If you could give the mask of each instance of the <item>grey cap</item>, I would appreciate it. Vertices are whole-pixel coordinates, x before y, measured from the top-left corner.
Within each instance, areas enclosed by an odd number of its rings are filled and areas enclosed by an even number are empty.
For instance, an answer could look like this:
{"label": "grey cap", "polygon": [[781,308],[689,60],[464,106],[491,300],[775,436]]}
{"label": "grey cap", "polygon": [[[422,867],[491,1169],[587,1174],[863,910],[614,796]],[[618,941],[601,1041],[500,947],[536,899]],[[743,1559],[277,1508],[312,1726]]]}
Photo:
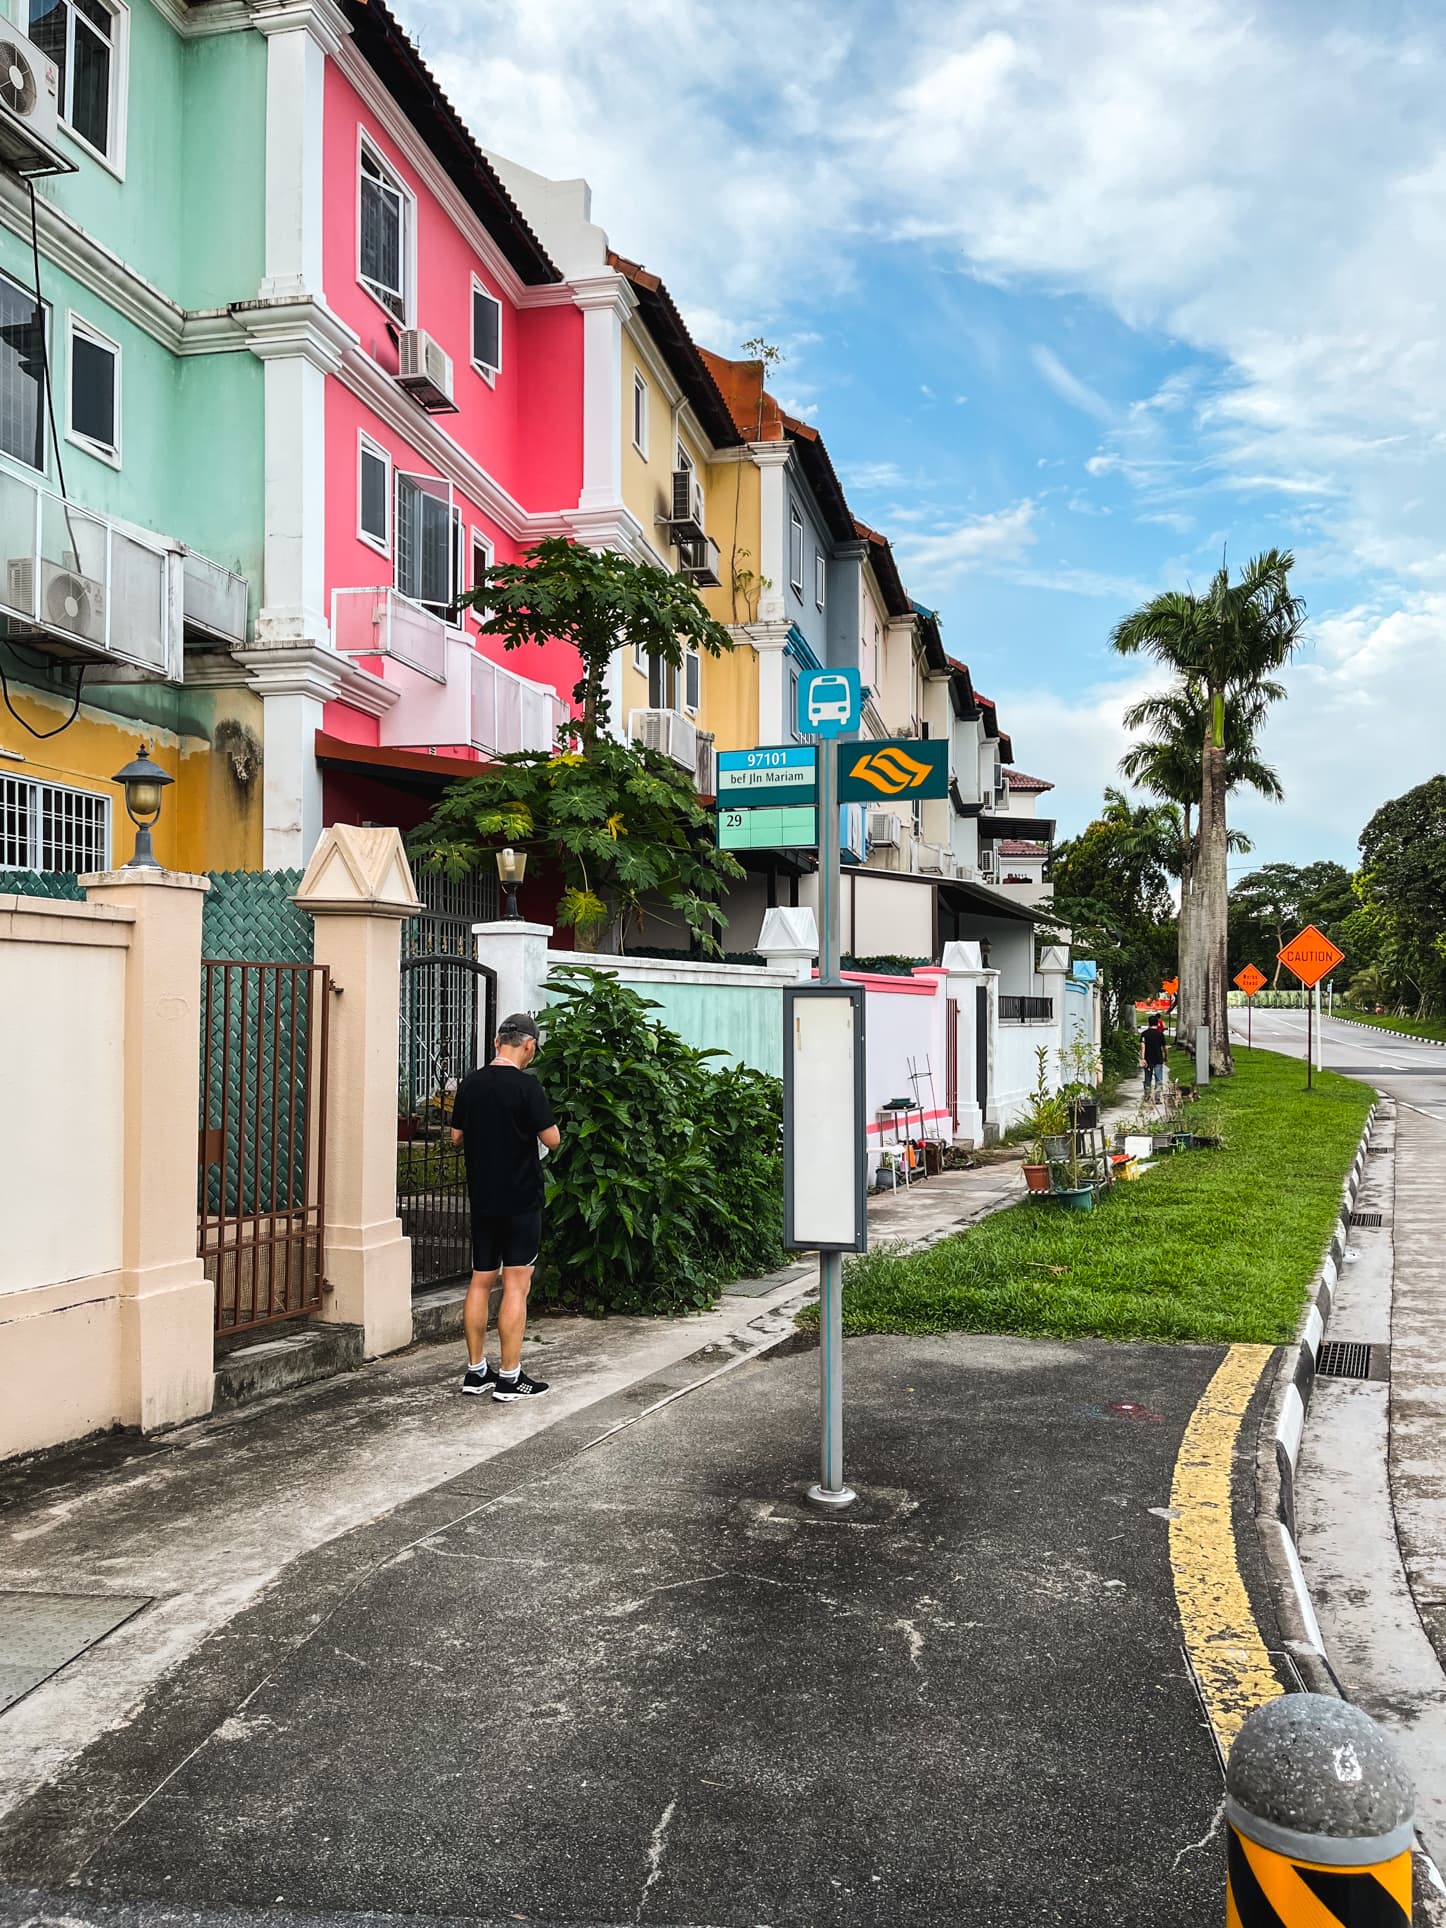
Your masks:
{"label": "grey cap", "polygon": [[534,1018],[525,1011],[507,1016],[500,1022],[497,1031],[497,1042],[504,1044],[516,1044],[528,1039],[536,1041],[540,1038],[539,1028]]}

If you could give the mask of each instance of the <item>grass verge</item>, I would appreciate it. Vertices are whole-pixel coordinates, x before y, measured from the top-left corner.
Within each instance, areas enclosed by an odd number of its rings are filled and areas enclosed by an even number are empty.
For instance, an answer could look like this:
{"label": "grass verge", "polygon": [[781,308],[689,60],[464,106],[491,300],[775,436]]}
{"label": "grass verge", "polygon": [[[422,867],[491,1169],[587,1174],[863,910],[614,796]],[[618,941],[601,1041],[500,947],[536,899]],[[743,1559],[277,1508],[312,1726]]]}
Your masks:
{"label": "grass verge", "polygon": [[1362,1012],[1342,1007],[1337,1015],[1352,1022],[1432,1040],[1446,1041],[1446,1020],[1432,1019],[1426,1020]]}
{"label": "grass verge", "polygon": [[[1236,1055],[1237,1075],[1212,1085],[1205,1103],[1224,1142],[1218,1149],[1173,1154],[1135,1183],[1113,1186],[1088,1214],[1068,1212],[1050,1200],[1023,1202],[918,1254],[879,1250],[846,1263],[842,1315],[846,1334],[973,1331],[1057,1337],[1279,1343],[1289,1340],[1340,1209],[1341,1189],[1374,1096],[1367,1087],[1330,1073],[1317,1074],[1314,1092],[1306,1094],[1302,1062],[1260,1050]],[[1182,1056],[1176,1075],[1190,1075]]]}

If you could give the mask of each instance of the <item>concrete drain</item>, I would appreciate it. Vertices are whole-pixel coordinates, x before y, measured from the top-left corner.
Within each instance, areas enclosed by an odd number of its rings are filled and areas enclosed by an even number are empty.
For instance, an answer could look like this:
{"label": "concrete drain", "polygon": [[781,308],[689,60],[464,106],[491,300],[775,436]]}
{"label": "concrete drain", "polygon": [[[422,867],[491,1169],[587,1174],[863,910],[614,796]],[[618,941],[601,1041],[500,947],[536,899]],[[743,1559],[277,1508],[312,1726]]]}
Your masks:
{"label": "concrete drain", "polygon": [[0,1592],[0,1712],[9,1707],[150,1603],[148,1597],[80,1595],[33,1592]]}
{"label": "concrete drain", "polygon": [[1367,1344],[1339,1341],[1324,1341],[1320,1345],[1316,1360],[1315,1372],[1318,1376],[1366,1380],[1371,1377],[1373,1347]]}
{"label": "concrete drain", "polygon": [[1366,1228],[1381,1227],[1383,1223],[1383,1214],[1379,1212],[1364,1211],[1350,1213],[1350,1225],[1354,1228]]}

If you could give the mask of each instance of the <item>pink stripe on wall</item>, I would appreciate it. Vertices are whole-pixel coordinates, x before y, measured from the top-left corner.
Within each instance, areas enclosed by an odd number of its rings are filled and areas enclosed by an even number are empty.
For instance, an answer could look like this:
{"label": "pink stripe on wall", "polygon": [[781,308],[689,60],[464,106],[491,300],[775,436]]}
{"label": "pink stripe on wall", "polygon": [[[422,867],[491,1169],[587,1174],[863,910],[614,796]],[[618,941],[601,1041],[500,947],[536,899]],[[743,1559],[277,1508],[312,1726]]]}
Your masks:
{"label": "pink stripe on wall", "polygon": [[[951,1114],[947,1108],[923,1111],[913,1110],[899,1115],[903,1122],[903,1133],[906,1137],[909,1131],[917,1127],[921,1120],[927,1122],[950,1118]],[[881,1121],[867,1124],[866,1133],[870,1136],[881,1136],[886,1131],[893,1137],[896,1133],[896,1128],[892,1123],[886,1126]]]}

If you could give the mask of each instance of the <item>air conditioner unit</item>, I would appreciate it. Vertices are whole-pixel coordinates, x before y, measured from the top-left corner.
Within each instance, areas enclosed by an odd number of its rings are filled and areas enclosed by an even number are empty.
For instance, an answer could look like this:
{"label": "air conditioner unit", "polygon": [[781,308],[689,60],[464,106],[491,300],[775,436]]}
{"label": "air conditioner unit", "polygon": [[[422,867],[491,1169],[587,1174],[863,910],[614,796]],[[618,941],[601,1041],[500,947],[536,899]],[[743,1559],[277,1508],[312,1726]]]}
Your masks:
{"label": "air conditioner unit", "polygon": [[633,736],[647,748],[660,752],[692,775],[697,767],[697,730],[690,720],[676,711],[656,709],[633,712]]}
{"label": "air conditioner unit", "polygon": [[22,177],[75,171],[75,166],[56,147],[59,99],[59,71],[55,62],[6,23],[0,22],[0,162]]}
{"label": "air conditioner unit", "polygon": [[679,542],[680,572],[686,580],[698,587],[716,587],[721,585],[720,565],[721,561],[719,547],[711,538],[705,537],[700,540]]}
{"label": "air conditioner unit", "polygon": [[[105,642],[105,601],[103,585],[47,560],[41,560],[41,598],[36,619],[47,628],[101,643]],[[12,607],[35,613],[33,561],[29,556],[10,560],[7,569],[7,599]]]}
{"label": "air conditioner unit", "polygon": [[673,541],[681,546],[706,540],[703,524],[703,500],[702,491],[691,469],[679,469],[672,472],[671,482],[670,513],[665,519]]}
{"label": "air conditioner unit", "polygon": [[898,847],[900,839],[900,821],[892,811],[874,811],[869,813],[867,821],[867,840],[870,847]]}
{"label": "air conditioner unit", "polygon": [[403,329],[399,337],[399,385],[413,396],[422,407],[432,412],[455,412],[456,405],[453,399],[453,360],[430,335],[419,329]]}

